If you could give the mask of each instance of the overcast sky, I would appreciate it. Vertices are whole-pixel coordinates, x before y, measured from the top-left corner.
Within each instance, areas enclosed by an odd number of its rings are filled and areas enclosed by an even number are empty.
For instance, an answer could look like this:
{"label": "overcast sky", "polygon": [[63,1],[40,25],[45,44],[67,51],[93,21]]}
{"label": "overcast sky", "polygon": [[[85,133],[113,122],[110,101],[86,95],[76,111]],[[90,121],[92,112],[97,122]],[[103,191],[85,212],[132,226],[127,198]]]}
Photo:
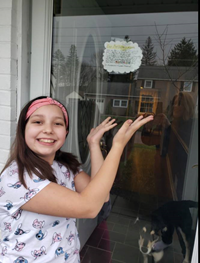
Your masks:
{"label": "overcast sky", "polygon": [[72,44],[75,44],[77,48],[78,54],[80,60],[89,60],[92,54],[96,51],[104,49],[104,42],[111,41],[111,37],[124,38],[125,35],[129,35],[130,39],[138,44],[142,48],[148,36],[150,36],[154,45],[154,49],[157,53],[157,60],[161,59],[162,53],[160,47],[156,39],[158,39],[158,34],[162,36],[162,40],[166,39],[167,45],[165,49],[166,55],[170,49],[184,37],[188,40],[191,39],[195,45],[196,49],[198,49],[198,12],[178,12],[176,13],[164,13],[142,14],[118,15],[79,16],[65,17],[54,17],[53,42],[53,53],[59,48],[66,57],[69,53],[69,49]]}

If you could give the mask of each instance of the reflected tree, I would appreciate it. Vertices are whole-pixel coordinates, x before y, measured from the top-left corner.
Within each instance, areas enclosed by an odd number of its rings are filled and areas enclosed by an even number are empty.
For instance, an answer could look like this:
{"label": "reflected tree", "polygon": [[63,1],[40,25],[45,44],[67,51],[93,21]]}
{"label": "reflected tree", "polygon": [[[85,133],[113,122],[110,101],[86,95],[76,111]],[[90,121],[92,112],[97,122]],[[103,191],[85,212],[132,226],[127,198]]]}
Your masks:
{"label": "reflected tree", "polygon": [[156,52],[152,51],[154,50],[154,45],[153,45],[151,37],[148,37],[145,43],[145,44],[142,48],[143,52],[142,65],[153,66],[156,64]]}
{"label": "reflected tree", "polygon": [[80,75],[79,86],[79,90],[82,94],[82,96],[85,92],[89,92],[89,88],[91,83],[95,80],[96,80],[96,67],[92,66],[90,63],[86,62],[82,62],[80,70]]}
{"label": "reflected tree", "polygon": [[[195,49],[194,44],[191,40],[191,39],[187,41],[184,37],[179,43],[177,43],[173,48],[171,43],[171,49],[167,48],[173,40],[167,40],[168,32],[168,27],[166,26],[163,32],[159,33],[157,26],[155,24],[156,32],[156,40],[160,47],[161,51],[161,57],[158,57],[164,67],[165,70],[172,84],[177,90],[178,91],[180,91],[180,87],[178,87],[176,83],[182,78],[185,74],[190,72],[191,76],[190,82],[191,80],[191,82],[196,79],[197,75],[198,75],[198,61],[197,50]],[[176,67],[175,66],[180,68],[179,72],[176,76],[172,75],[173,72],[172,67]]]}
{"label": "reflected tree", "polygon": [[197,62],[198,58],[197,54],[197,50],[195,48],[193,41],[190,39],[188,40],[184,37],[179,43],[174,46],[174,47],[170,52],[170,54],[168,58],[168,65],[171,66],[181,66],[186,67],[195,66]]}
{"label": "reflected tree", "polygon": [[92,85],[93,83],[97,81],[100,83],[104,82],[102,81],[107,81],[107,72],[105,72],[105,71],[102,64],[103,50],[98,51],[100,52],[96,52],[92,54],[89,61],[88,62],[84,62],[84,60],[81,65],[80,72],[79,90],[83,93],[84,92],[94,92],[96,91],[92,89],[96,89],[96,85]]}
{"label": "reflected tree", "polygon": [[79,63],[79,60],[77,54],[77,50],[75,45],[71,45],[69,53],[70,54],[66,57],[65,57],[60,49],[59,49],[53,54],[52,67],[52,74],[55,79],[56,83],[56,87],[59,84],[63,86],[76,85],[77,75]]}
{"label": "reflected tree", "polygon": [[79,60],[77,54],[77,49],[75,45],[71,45],[70,49],[69,54],[66,59],[65,65],[66,71],[66,78],[67,76],[66,82],[71,83],[69,84],[75,87],[76,87],[77,81],[77,76],[79,64]]}
{"label": "reflected tree", "polygon": [[90,59],[88,62],[84,61],[80,64],[79,59],[77,55],[77,49],[75,45],[71,45],[68,57],[65,57],[60,49],[56,50],[53,55],[52,64],[52,84],[53,88],[59,85],[66,86],[72,86],[76,87],[78,83],[77,84],[78,78],[78,70],[80,66],[79,83],[79,91],[83,96],[82,92],[88,92],[91,86],[90,84],[98,79],[99,81],[103,81],[107,79],[105,72],[103,68],[102,61],[103,52],[102,50],[97,53],[92,54]]}
{"label": "reflected tree", "polygon": [[65,63],[65,57],[59,48],[53,55],[52,58],[51,76],[51,95],[55,96],[55,90],[59,83],[59,82],[64,83],[65,83],[66,74]]}

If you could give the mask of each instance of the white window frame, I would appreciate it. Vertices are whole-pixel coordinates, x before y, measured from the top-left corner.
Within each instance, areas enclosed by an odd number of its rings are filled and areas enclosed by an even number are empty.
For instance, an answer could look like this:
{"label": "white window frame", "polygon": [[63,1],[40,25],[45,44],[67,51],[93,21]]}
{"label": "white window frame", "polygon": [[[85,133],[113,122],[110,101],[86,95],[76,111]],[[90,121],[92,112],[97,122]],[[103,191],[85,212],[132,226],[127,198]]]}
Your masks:
{"label": "white window frame", "polygon": [[[113,107],[127,108],[128,106],[128,100],[122,99],[114,99],[113,102]],[[122,102],[126,101],[124,102],[126,102],[126,106],[122,106]],[[115,105],[115,101],[116,103],[118,100],[119,104],[120,105]]]}
{"label": "white window frame", "polygon": [[32,38],[31,47],[31,59],[30,82],[30,100],[38,96],[44,95],[49,96],[50,94],[51,57],[52,41],[53,8],[53,0],[33,0],[32,3],[32,17],[31,40]]}
{"label": "white window frame", "polygon": [[[153,80],[145,80],[144,84],[144,88],[148,88],[152,89],[153,85]],[[147,83],[148,82],[152,83],[151,84],[151,86],[148,86]]]}
{"label": "white window frame", "polygon": [[[113,107],[120,107],[120,100],[114,99],[113,102]],[[116,102],[119,102],[119,105],[115,105]]]}
{"label": "white window frame", "polygon": [[183,91],[186,92],[192,92],[193,82],[191,81],[184,81],[183,86]]}

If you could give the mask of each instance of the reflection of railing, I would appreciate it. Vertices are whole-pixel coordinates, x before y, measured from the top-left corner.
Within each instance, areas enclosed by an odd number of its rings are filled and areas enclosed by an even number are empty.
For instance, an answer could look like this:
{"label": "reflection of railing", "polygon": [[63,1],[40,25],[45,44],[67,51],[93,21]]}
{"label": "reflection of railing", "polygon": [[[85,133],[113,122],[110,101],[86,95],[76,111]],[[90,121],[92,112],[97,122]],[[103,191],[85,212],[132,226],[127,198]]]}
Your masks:
{"label": "reflection of railing", "polygon": [[176,136],[178,140],[187,154],[188,154],[188,147],[181,137],[180,136],[176,130],[173,126],[172,124],[171,128]]}
{"label": "reflection of railing", "polygon": [[170,162],[168,154],[166,158],[167,166],[168,174],[170,182],[171,191],[172,191],[173,200],[176,201],[178,200],[178,197],[177,196],[175,182],[173,180],[172,172]]}
{"label": "reflection of railing", "polygon": [[[191,134],[189,130],[186,133],[186,129],[184,129],[185,135],[183,132],[183,129],[178,129],[181,127],[172,122],[171,129],[170,138],[167,157],[167,161],[168,173],[170,178],[170,182],[173,195],[174,198],[178,197],[178,200],[182,200],[184,191],[184,184],[185,184],[188,160],[189,149],[188,145],[185,140],[189,142],[189,138]],[[186,139],[186,135],[187,133],[188,137]]]}

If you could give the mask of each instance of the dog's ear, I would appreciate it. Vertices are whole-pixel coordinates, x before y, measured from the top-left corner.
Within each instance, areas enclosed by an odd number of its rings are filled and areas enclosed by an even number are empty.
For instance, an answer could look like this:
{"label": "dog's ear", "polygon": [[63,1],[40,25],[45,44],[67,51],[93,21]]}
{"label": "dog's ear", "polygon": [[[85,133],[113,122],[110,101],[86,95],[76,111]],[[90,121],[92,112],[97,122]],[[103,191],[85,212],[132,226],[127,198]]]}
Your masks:
{"label": "dog's ear", "polygon": [[146,234],[147,231],[146,227],[143,227],[142,229]]}
{"label": "dog's ear", "polygon": [[155,231],[153,230],[151,230],[150,235],[155,235]]}

